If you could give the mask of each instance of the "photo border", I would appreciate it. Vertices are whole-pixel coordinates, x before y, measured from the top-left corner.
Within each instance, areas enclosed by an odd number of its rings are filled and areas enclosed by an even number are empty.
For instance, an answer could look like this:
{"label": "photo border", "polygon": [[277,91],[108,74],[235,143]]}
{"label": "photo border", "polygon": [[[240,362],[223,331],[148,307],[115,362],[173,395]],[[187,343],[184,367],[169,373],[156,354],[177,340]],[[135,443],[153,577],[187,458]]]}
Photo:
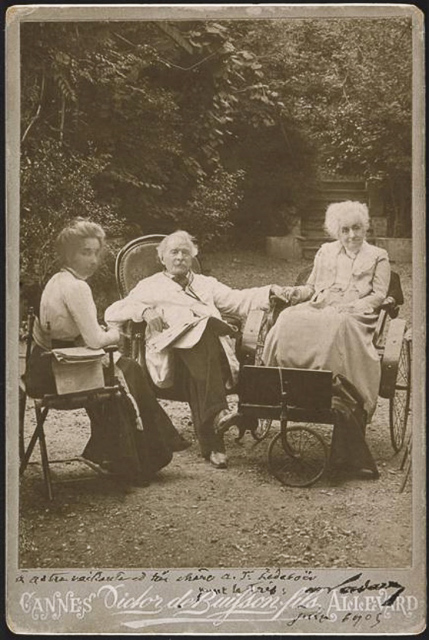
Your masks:
{"label": "photo border", "polygon": [[[82,633],[216,634],[259,634],[370,633],[375,635],[389,633],[418,633],[425,628],[425,453],[425,371],[426,303],[425,246],[425,186],[424,36],[422,11],[411,5],[277,5],[30,5],[10,7],[6,15],[6,261],[6,417],[7,439],[6,464],[7,475],[6,546],[6,608],[9,627],[16,633]],[[122,608],[112,605],[115,595],[98,596],[100,585],[93,582],[94,570],[18,569],[18,503],[19,499],[18,430],[18,386],[19,368],[17,342],[19,321],[19,178],[20,132],[20,24],[31,21],[149,20],[270,19],[305,17],[319,18],[410,17],[413,25],[413,350],[412,368],[413,392],[413,550],[411,568],[359,569],[353,568],[309,570],[316,576],[314,582],[309,582],[307,568],[294,570],[301,577],[295,582],[290,596],[298,609],[304,595],[309,600],[308,584],[317,589],[311,595],[318,600],[326,619],[298,617],[287,608],[274,610],[273,619],[258,623],[253,614],[237,620],[238,603],[231,611],[224,608],[218,618],[199,620],[190,602],[189,585],[182,578],[190,569],[168,569],[168,582],[153,580],[157,570],[99,570],[107,574],[117,574],[109,585],[118,585],[133,598],[153,598],[153,615],[146,618],[147,625],[123,627]],[[330,608],[333,589],[358,573],[361,577],[354,583],[378,585],[388,599],[396,585],[403,586],[408,608],[384,610],[377,625],[373,615],[356,629],[351,618],[343,621]],[[56,593],[81,600],[81,610],[90,607],[82,616],[73,612],[57,617],[40,614],[34,618],[34,609],[27,607],[29,592],[42,600]],[[214,577],[210,584],[213,589],[238,585],[246,592],[245,568],[208,570]],[[293,573],[292,569],[273,568],[274,582],[284,586],[282,574]],[[182,602],[182,613],[189,609],[189,616],[174,616]],[[71,574],[81,577],[82,581],[70,582]],[[355,614],[365,616],[367,612],[357,609]],[[195,572],[207,570],[194,567]],[[264,567],[250,571],[264,571]]]}

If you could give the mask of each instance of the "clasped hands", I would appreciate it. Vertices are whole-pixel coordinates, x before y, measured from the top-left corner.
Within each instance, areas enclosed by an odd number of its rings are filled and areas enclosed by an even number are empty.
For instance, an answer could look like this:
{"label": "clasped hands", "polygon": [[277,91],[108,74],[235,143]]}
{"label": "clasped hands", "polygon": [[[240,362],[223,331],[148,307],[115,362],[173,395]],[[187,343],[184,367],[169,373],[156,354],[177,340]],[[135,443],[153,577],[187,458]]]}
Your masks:
{"label": "clasped hands", "polygon": [[[277,298],[283,301],[287,304],[294,305],[302,301],[303,297],[301,288],[299,287],[288,286],[284,287],[277,285],[271,285],[270,292],[270,296]],[[147,307],[142,314],[142,319],[145,321],[150,332],[161,332],[169,326],[158,311],[152,307]]]}
{"label": "clasped hands", "polygon": [[288,286],[282,287],[278,285],[272,285],[270,290],[270,294],[274,297],[279,299],[289,305],[295,305],[303,301],[302,289],[298,286]]}

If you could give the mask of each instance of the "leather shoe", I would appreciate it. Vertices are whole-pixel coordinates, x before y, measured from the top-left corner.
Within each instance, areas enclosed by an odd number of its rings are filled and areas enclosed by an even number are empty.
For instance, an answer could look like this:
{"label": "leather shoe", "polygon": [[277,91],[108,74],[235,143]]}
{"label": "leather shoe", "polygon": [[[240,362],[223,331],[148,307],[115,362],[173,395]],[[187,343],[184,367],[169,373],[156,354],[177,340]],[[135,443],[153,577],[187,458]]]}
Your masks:
{"label": "leather shoe", "polygon": [[219,452],[211,452],[210,457],[209,459],[211,464],[215,467],[221,469],[227,468],[227,458],[225,453]]}
{"label": "leather shoe", "polygon": [[237,424],[239,416],[237,412],[230,412],[226,409],[223,409],[215,416],[213,424],[215,432],[219,435],[223,435],[230,427]]}

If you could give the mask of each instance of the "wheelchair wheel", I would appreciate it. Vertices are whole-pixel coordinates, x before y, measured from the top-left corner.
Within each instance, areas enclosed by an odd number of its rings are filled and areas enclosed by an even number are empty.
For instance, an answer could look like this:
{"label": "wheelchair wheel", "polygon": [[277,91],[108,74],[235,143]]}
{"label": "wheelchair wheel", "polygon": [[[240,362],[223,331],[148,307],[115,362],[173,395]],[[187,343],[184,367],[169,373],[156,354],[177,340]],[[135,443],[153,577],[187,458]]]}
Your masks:
{"label": "wheelchair wheel", "polygon": [[391,441],[393,449],[397,452],[402,448],[404,441],[410,409],[411,387],[411,339],[404,337],[401,347],[399,358],[397,376],[395,385],[394,394],[389,399],[389,418]]}
{"label": "wheelchair wheel", "polygon": [[272,423],[272,419],[258,419],[255,427],[251,430],[251,434],[255,441],[259,442],[266,438],[270,430]]}
{"label": "wheelchair wheel", "polygon": [[257,443],[261,442],[268,434],[272,423],[272,419],[260,419],[253,417],[250,418],[242,415],[237,423],[238,433],[238,437],[236,437],[236,442],[240,442],[246,432],[249,432],[253,438]]}
{"label": "wheelchair wheel", "polygon": [[271,440],[268,451],[268,461],[269,467],[274,476],[284,485],[294,487],[304,487],[312,485],[321,477],[327,466],[328,452],[326,444],[321,435],[311,428],[304,426],[296,426],[288,427],[282,426],[281,431]]}

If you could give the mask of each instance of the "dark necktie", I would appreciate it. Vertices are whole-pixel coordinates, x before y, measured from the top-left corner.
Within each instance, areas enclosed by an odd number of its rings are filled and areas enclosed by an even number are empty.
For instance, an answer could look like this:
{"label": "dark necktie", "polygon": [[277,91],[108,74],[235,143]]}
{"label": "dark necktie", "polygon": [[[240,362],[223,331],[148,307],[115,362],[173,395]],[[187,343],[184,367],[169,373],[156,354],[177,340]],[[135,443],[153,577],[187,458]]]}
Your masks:
{"label": "dark necktie", "polygon": [[172,278],[174,282],[178,283],[182,288],[183,289],[185,289],[188,284],[188,277],[183,275],[177,275],[179,276],[175,276]]}

